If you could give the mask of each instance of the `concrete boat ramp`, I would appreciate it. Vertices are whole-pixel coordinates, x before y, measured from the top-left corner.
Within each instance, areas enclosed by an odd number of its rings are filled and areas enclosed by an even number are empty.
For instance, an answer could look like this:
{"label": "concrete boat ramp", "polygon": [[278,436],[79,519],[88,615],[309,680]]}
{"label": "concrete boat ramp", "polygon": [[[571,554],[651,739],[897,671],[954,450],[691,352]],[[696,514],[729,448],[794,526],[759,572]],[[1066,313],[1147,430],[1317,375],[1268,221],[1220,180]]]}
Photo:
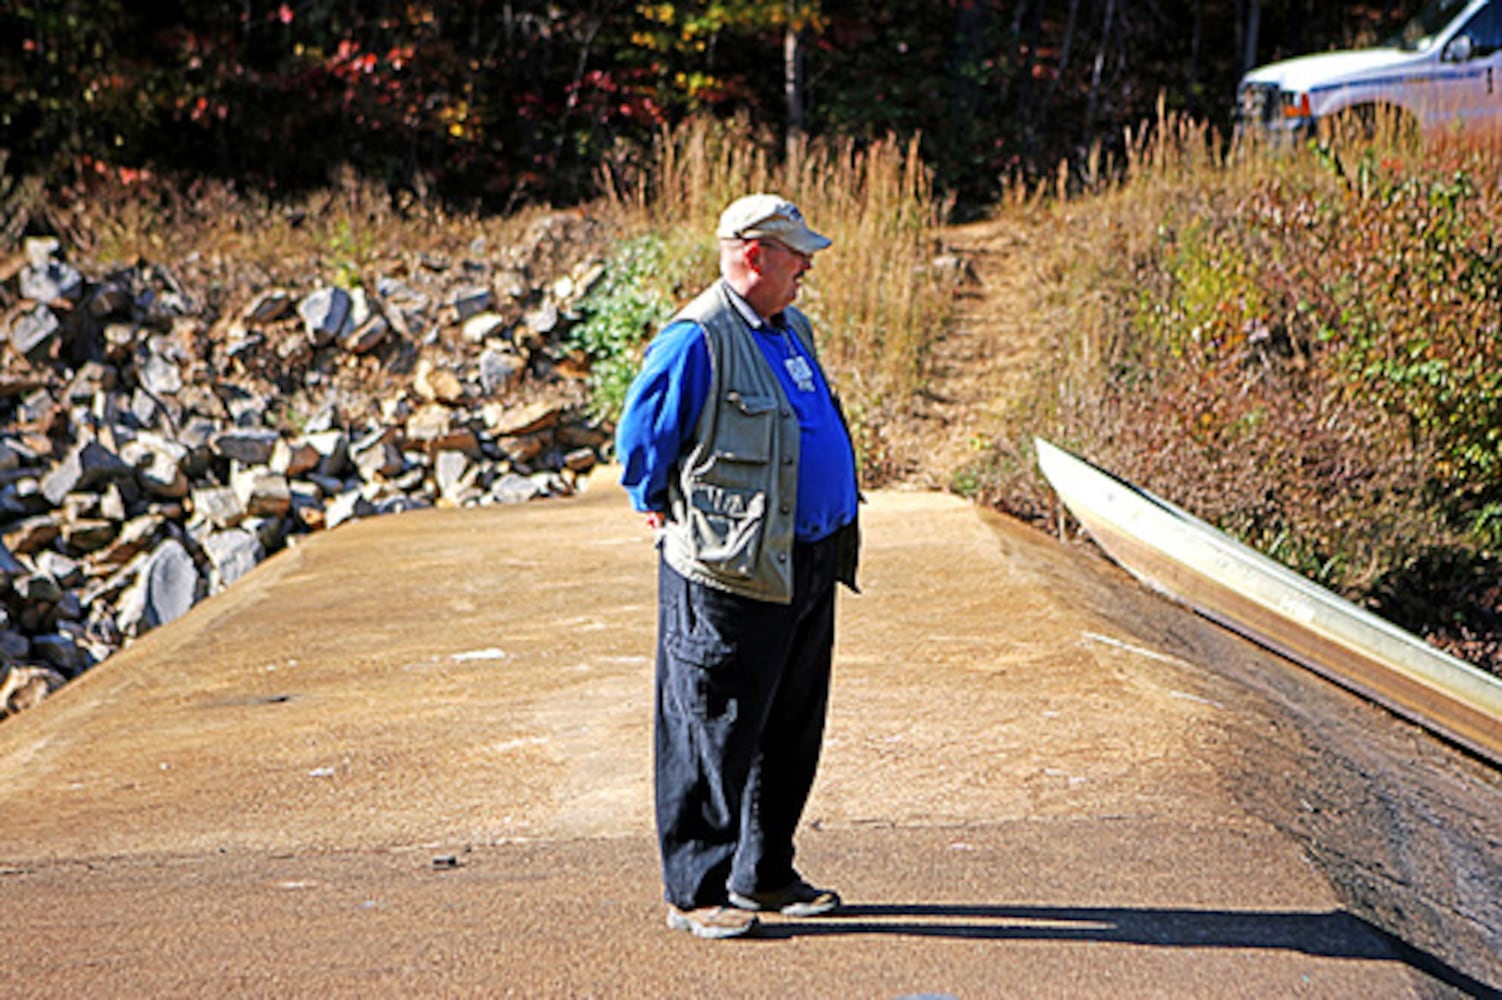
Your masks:
{"label": "concrete boat ramp", "polygon": [[498,509],[416,512],[348,524],[276,556],[235,585],[0,727],[0,896],[8,940],[0,996],[791,996],[798,997],[1479,996],[1502,986],[1502,783],[1494,769],[1144,590],[1085,546],[1061,542],[937,493],[875,493],[867,507],[863,595],[842,597],[835,689],[824,763],[800,840],[800,865],[812,880],[840,888],[849,906],[833,918],[768,920],[759,939],[707,943],[664,928],[650,817],[650,722],[655,566],[650,536],[605,472],[582,497]]}

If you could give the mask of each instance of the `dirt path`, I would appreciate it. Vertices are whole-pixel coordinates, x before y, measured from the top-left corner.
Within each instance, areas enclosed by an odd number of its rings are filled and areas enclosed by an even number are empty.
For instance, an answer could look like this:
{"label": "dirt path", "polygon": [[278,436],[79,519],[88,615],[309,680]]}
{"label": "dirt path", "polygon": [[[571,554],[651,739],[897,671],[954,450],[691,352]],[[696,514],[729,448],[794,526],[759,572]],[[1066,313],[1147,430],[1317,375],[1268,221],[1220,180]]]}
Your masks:
{"label": "dirt path", "polygon": [[926,388],[915,397],[910,417],[892,429],[886,444],[901,487],[948,489],[955,474],[1003,429],[1009,402],[1021,395],[1022,384],[1033,375],[1041,350],[1043,332],[1028,328],[1025,312],[1016,305],[1028,300],[1034,278],[1029,263],[1030,232],[1016,222],[982,221],[945,230],[945,249],[965,260],[969,272],[960,287],[955,321],[951,333],[934,344],[928,367]]}

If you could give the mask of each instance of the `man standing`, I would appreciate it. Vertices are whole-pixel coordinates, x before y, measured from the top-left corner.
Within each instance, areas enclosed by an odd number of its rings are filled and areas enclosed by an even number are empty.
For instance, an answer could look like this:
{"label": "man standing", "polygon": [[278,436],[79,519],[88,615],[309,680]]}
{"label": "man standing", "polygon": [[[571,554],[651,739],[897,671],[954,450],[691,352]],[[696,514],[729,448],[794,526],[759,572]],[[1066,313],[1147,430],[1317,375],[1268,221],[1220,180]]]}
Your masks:
{"label": "man standing", "polygon": [[829,689],[837,581],[854,589],[858,536],[856,471],[849,433],[817,359],[809,320],[791,305],[816,253],[832,242],[809,228],[796,206],[774,195],[756,193],[726,207],[718,227],[721,279],[684,308],[651,342],[617,428],[617,450],[628,495],[658,534],[660,554],[655,726],[656,814],[669,926],[709,938],[741,936],[757,928],[759,910],[804,917],[827,913],[841,905],[838,893],[809,885],[793,866],[793,836],[811,788],[821,748]]}

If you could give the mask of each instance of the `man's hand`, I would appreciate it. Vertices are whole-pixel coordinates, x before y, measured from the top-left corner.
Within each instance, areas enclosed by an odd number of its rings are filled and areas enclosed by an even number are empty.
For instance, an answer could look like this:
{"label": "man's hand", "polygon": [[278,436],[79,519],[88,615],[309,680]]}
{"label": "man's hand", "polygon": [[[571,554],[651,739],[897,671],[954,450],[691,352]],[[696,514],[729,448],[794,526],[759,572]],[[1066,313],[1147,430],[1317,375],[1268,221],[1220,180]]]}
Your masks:
{"label": "man's hand", "polygon": [[664,513],[659,511],[650,511],[645,514],[646,524],[654,531],[660,530],[663,528],[666,519]]}

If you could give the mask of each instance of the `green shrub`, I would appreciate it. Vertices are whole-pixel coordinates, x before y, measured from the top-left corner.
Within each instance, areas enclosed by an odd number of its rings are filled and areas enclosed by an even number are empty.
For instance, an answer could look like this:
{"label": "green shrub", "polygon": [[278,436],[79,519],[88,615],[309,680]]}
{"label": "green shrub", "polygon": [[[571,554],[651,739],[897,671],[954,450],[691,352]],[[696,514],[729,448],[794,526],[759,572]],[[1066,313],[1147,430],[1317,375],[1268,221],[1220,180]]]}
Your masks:
{"label": "green shrub", "polygon": [[611,423],[619,417],[629,385],[639,367],[642,350],[658,328],[676,312],[680,288],[691,275],[704,268],[690,247],[674,251],[662,235],[650,233],[623,240],[612,253],[605,275],[580,305],[584,320],[570,332],[569,346],[585,353],[590,360],[589,390],[591,411],[596,418]]}

